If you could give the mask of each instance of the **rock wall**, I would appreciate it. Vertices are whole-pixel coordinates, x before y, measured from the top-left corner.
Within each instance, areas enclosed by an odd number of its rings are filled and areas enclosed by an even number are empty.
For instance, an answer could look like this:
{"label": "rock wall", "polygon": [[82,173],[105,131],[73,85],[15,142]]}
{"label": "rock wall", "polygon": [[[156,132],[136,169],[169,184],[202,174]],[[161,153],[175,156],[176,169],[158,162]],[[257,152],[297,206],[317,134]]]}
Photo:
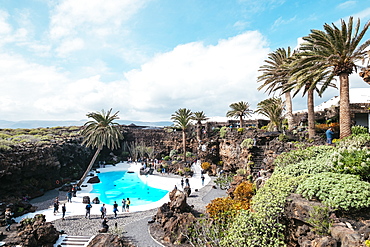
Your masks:
{"label": "rock wall", "polygon": [[27,195],[32,198],[43,194],[44,191],[60,186],[59,184],[73,179],[77,179],[81,173],[86,167],[92,156],[92,150],[81,145],[81,141],[78,137],[71,139],[66,139],[54,143],[38,145],[32,144],[25,144],[14,147],[12,151],[1,151],[0,156],[0,196],[1,200],[8,198],[21,198]]}

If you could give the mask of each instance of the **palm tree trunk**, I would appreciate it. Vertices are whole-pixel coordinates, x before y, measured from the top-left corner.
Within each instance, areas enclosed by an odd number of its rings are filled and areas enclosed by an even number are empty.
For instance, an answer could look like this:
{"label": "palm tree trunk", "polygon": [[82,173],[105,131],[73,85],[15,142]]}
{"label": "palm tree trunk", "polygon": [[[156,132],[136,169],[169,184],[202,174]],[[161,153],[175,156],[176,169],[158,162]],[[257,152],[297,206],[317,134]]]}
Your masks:
{"label": "palm tree trunk", "polygon": [[96,159],[98,155],[102,149],[102,146],[99,146],[94,155],[87,168],[86,169],[85,173],[83,175],[77,185],[79,187],[80,187],[84,180],[85,179],[92,168],[93,164],[94,164]]}
{"label": "palm tree trunk", "polygon": [[288,128],[289,130],[293,129],[295,125],[293,117],[292,108],[292,101],[291,97],[290,92],[286,92],[285,95],[285,102],[286,108],[287,114],[286,112],[286,117],[288,121]]}
{"label": "palm tree trunk", "polygon": [[315,125],[314,100],[314,91],[313,89],[309,89],[307,93],[307,98],[308,116],[308,131],[309,139],[312,139],[315,135]]}
{"label": "palm tree trunk", "polygon": [[240,115],[240,128],[243,128],[243,116]]}
{"label": "palm tree trunk", "polygon": [[185,165],[186,163],[186,130],[183,129],[182,131],[183,135],[182,134],[183,138],[183,158]]}
{"label": "palm tree trunk", "polygon": [[201,137],[202,139],[201,134],[201,123],[198,122],[197,125],[197,137],[198,141],[201,141]]}
{"label": "palm tree trunk", "polygon": [[342,73],[339,75],[340,83],[340,111],[339,115],[340,125],[340,137],[341,139],[350,135],[351,135],[351,119],[349,105],[350,107],[349,92],[349,75],[346,73]]}

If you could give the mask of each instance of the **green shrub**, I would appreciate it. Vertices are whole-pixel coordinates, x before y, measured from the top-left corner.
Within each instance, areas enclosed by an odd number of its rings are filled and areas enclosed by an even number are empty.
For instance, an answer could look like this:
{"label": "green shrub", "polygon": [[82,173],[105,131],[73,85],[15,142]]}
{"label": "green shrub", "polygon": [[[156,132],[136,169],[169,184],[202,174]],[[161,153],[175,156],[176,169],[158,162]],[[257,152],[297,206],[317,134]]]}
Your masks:
{"label": "green shrub", "polygon": [[363,126],[352,126],[351,129],[352,135],[368,134],[369,132],[367,128]]}
{"label": "green shrub", "polygon": [[0,139],[7,139],[11,137],[12,136],[4,133],[0,133]]}
{"label": "green shrub", "polygon": [[309,223],[313,228],[314,232],[320,235],[329,235],[330,233],[330,228],[332,225],[332,221],[330,218],[329,213],[329,209],[328,207],[314,206],[312,211],[309,212],[309,218],[307,219],[307,223]]}
{"label": "green shrub", "polygon": [[[275,170],[274,172],[278,174],[282,174],[289,175],[296,177],[306,174],[317,174],[317,173],[333,171],[333,167],[330,165],[331,159],[331,153],[334,148],[326,148],[330,146],[321,146],[324,147],[322,153],[316,153],[312,155],[316,155],[311,158],[312,159],[307,159],[307,157],[300,157],[302,160],[299,162],[295,162],[284,164],[284,166],[276,164]],[[296,151],[296,155],[300,153],[302,154],[302,152],[297,152]],[[303,152],[307,154],[311,152]]]}
{"label": "green shrub", "polygon": [[360,181],[359,177],[355,175],[341,174],[326,172],[309,176],[308,178],[298,185],[296,193],[302,194],[302,196],[308,199],[312,199],[317,198],[325,205],[334,209],[342,209],[346,210],[353,209],[358,209],[370,207],[370,183],[362,181]]}
{"label": "green shrub", "polygon": [[361,148],[366,145],[370,146],[370,134],[366,134],[352,135],[342,139],[338,144],[337,147],[340,148],[348,148],[346,149],[355,148]]}
{"label": "green shrub", "polygon": [[228,127],[224,126],[218,131],[220,132],[220,136],[221,138],[225,138],[227,132],[227,128]]}
{"label": "green shrub", "polygon": [[236,172],[237,175],[246,175],[247,174],[247,170],[245,169],[238,169]]}
{"label": "green shrub", "polygon": [[221,242],[220,246],[233,246],[237,247],[242,246],[266,246],[277,247],[284,246],[284,226],[279,221],[280,215],[284,210],[286,198],[294,189],[298,180],[290,176],[273,174],[271,178],[266,182],[265,186],[261,188],[253,198],[251,207],[253,211],[243,210],[235,218]]}
{"label": "green shrub", "polygon": [[249,138],[245,139],[244,139],[240,145],[242,149],[243,148],[249,149],[253,147],[254,141],[253,139]]}
{"label": "green shrub", "polygon": [[170,156],[165,156],[164,155],[163,160],[168,161],[171,159]]}
{"label": "green shrub", "polygon": [[191,168],[187,167],[183,168],[184,172],[191,172]]}
{"label": "green shrub", "polygon": [[275,164],[276,168],[280,170],[285,168],[287,166],[293,164],[298,163],[305,160],[309,160],[314,158],[319,155],[321,156],[319,157],[325,157],[325,155],[330,156],[330,153],[334,152],[335,148],[336,147],[330,146],[315,146],[307,147],[303,145],[302,146],[296,145],[296,147],[300,147],[299,149],[288,152],[283,153],[278,156],[274,161],[274,166]]}
{"label": "green shrub", "polygon": [[7,151],[13,150],[12,149],[12,147],[10,146],[14,145],[14,143],[8,140],[2,139],[0,139],[0,150]]}
{"label": "green shrub", "polygon": [[171,158],[177,154],[177,150],[171,150],[169,155]]}
{"label": "green shrub", "polygon": [[333,153],[332,158],[332,163],[336,172],[338,173],[349,174],[359,175],[363,180],[370,181],[370,150],[366,147],[362,149],[339,149],[338,152]]}
{"label": "green shrub", "polygon": [[238,128],[237,131],[239,133],[243,133],[244,132],[244,128]]}
{"label": "green shrub", "polygon": [[186,157],[193,157],[193,154],[190,152],[186,152]]}

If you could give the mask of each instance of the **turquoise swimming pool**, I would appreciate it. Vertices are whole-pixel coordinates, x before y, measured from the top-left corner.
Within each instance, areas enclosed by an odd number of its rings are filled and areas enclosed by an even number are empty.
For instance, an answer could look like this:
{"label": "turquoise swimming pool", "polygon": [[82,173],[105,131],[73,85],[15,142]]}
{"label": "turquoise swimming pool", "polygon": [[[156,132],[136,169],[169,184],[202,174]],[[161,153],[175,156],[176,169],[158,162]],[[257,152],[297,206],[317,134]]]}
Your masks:
{"label": "turquoise swimming pool", "polygon": [[91,193],[95,193],[99,194],[99,200],[103,203],[111,205],[116,201],[121,207],[121,202],[123,198],[130,198],[131,206],[135,206],[144,205],[154,202],[158,201],[164,197],[169,191],[155,188],[151,187],[147,185],[138,177],[137,173],[130,173],[126,171],[116,171],[112,172],[99,173],[98,176],[101,182],[97,184],[93,184],[93,188]]}

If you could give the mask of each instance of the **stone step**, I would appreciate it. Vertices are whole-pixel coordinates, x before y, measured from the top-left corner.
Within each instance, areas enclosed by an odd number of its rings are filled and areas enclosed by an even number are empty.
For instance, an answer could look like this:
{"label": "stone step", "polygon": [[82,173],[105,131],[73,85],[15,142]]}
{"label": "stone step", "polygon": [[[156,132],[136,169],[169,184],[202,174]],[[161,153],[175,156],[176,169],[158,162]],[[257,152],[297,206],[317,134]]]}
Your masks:
{"label": "stone step", "polygon": [[71,236],[65,235],[67,236],[60,236],[57,242],[57,243],[54,244],[54,247],[62,246],[63,247],[83,247],[87,246],[94,236]]}

